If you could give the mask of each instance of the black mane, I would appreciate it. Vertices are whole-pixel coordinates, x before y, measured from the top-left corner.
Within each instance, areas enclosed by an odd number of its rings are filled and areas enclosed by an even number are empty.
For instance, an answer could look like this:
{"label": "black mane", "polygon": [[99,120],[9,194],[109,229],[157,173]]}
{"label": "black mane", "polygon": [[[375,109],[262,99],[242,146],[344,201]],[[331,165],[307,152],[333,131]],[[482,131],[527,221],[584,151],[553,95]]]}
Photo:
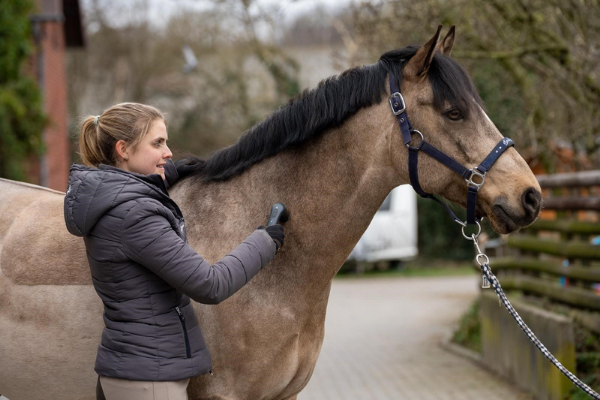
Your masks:
{"label": "black mane", "polygon": [[[217,151],[204,160],[196,157],[189,160],[195,166],[190,174],[198,177],[205,181],[224,180],[242,173],[252,165],[289,147],[319,136],[328,129],[341,125],[348,118],[364,107],[368,107],[381,101],[388,85],[387,76],[393,70],[402,81],[401,69],[414,55],[419,47],[410,46],[403,49],[386,52],[376,64],[349,69],[338,76],[330,77],[320,82],[317,88],[305,91],[270,115],[262,122],[247,130],[234,145]],[[437,53],[434,57],[428,73],[429,80],[432,86],[434,95],[434,106],[442,112],[446,102],[460,109],[466,117],[474,106],[473,100],[481,105],[480,98],[471,80],[465,70],[453,59]]]}

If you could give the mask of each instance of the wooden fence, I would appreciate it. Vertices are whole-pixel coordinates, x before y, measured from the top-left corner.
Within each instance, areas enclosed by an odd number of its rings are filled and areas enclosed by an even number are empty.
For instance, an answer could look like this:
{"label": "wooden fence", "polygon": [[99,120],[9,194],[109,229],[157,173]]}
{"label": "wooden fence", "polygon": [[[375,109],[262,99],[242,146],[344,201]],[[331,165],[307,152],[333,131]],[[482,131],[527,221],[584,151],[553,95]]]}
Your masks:
{"label": "wooden fence", "polygon": [[[538,177],[544,195],[543,210],[539,220],[519,233],[510,235],[507,240],[508,248],[498,247],[497,256],[491,259],[490,265],[515,308],[537,336],[566,368],[576,372],[578,360],[591,354],[576,354],[576,343],[574,322],[596,333],[600,333],[600,243],[596,243],[600,233],[600,171],[585,172]],[[570,395],[573,385],[535,348],[506,311],[498,306],[497,298],[491,289],[484,289],[480,298],[480,309],[482,360],[485,365],[503,375],[541,400],[563,400]]]}
{"label": "wooden fence", "polygon": [[511,253],[510,257],[496,258],[491,263],[492,269],[497,275],[504,289],[508,292],[518,290],[528,295],[570,306],[570,314],[575,320],[594,332],[600,333],[600,302],[600,244],[594,239],[600,236],[600,171],[585,172],[537,176],[544,193],[543,211],[539,220],[518,234],[511,235],[507,241]]}

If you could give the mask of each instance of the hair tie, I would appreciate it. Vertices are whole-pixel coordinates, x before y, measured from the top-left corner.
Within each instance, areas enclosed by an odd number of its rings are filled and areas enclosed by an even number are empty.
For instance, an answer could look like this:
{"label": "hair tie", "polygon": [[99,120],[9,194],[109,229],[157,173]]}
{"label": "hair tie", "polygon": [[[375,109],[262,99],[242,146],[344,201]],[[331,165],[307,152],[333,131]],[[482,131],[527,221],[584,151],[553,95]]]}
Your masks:
{"label": "hair tie", "polygon": [[98,124],[98,120],[100,116],[101,115],[97,115],[96,117],[95,115],[94,121],[94,125],[97,126]]}

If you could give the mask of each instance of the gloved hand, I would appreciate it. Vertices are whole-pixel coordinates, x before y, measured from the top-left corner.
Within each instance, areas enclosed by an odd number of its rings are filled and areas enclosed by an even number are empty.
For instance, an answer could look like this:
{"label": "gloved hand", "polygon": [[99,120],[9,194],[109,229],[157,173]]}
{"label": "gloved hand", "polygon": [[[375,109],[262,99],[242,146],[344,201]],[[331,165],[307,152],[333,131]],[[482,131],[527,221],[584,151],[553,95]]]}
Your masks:
{"label": "gloved hand", "polygon": [[201,169],[200,164],[205,162],[201,159],[187,158],[175,162],[176,169],[180,179],[188,175],[196,169]]}
{"label": "gloved hand", "polygon": [[256,229],[265,229],[266,231],[274,242],[275,242],[277,251],[283,246],[284,240],[284,231],[283,226],[279,224],[269,226],[265,227],[261,225]]}

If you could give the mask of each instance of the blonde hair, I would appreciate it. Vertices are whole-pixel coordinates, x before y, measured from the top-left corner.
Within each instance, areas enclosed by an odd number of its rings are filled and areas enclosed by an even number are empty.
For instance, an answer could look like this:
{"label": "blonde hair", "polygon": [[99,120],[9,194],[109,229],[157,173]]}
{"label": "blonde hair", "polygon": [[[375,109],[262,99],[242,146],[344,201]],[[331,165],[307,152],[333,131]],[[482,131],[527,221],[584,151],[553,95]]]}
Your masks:
{"label": "blonde hair", "polygon": [[163,113],[154,107],[138,103],[120,103],[109,108],[98,116],[89,116],[84,119],[81,125],[79,141],[79,153],[83,163],[89,166],[98,167],[100,163],[115,166],[118,159],[116,144],[119,140],[125,141],[126,145],[135,151],[136,147],[149,131],[154,121],[158,119],[165,121]]}

